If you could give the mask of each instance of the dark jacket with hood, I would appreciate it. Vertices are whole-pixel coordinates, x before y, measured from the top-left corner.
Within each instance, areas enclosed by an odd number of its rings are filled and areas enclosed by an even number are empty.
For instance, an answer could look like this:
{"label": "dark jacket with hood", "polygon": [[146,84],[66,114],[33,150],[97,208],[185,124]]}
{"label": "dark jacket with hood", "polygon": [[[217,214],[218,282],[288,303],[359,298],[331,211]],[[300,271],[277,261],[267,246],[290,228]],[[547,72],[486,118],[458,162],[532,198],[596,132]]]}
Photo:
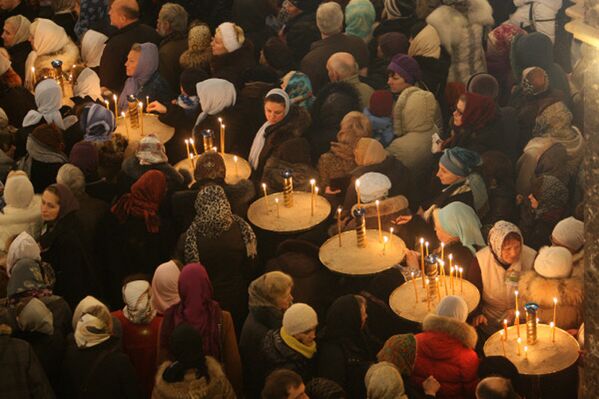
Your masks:
{"label": "dark jacket with hood", "polygon": [[210,66],[213,78],[219,78],[227,80],[235,85],[238,90],[243,87],[243,76],[245,71],[255,66],[256,62],[254,54],[254,45],[247,39],[243,44],[241,48],[233,52],[220,55],[213,55],[210,62]]}
{"label": "dark jacket with hood", "polygon": [[168,192],[173,192],[184,188],[184,177],[172,166],[168,163],[163,163],[148,165],[141,165],[138,159],[135,156],[131,156],[123,161],[122,168],[117,177],[117,194],[121,195],[130,191],[131,185],[145,173],[150,170],[158,170],[165,174],[167,181],[167,188]]}
{"label": "dark jacket with hood", "polygon": [[24,80],[25,78],[25,66],[26,60],[29,54],[32,50],[31,43],[27,40],[6,49],[11,57],[11,66],[16,73]]}

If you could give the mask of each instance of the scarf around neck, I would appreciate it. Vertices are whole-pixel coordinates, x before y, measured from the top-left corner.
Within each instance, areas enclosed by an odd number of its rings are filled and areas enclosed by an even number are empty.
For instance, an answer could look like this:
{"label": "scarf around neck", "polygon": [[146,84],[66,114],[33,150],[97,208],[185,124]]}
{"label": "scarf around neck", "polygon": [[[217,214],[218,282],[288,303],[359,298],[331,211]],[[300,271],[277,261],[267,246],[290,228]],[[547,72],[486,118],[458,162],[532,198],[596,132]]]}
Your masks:
{"label": "scarf around neck", "polygon": [[304,357],[308,359],[312,359],[315,354],[317,350],[317,344],[315,341],[309,346],[302,343],[294,337],[292,335],[288,334],[284,327],[281,327],[280,334],[282,339],[290,348],[299,353]]}

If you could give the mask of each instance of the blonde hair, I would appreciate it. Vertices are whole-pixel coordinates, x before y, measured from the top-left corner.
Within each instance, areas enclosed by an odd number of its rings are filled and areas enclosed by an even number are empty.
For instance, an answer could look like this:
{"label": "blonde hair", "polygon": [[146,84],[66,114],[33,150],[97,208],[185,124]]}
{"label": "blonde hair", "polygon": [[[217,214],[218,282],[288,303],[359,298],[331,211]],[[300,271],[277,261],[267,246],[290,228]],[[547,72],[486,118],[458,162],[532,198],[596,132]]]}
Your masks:
{"label": "blonde hair", "polygon": [[[356,111],[351,111],[344,116],[340,123],[341,132],[343,137],[348,138],[357,142],[359,138],[372,136],[372,127],[369,119],[362,112]],[[339,141],[347,141],[342,138],[341,137]]]}
{"label": "blonde hair", "polygon": [[[234,26],[235,31],[237,40],[239,44],[239,45],[243,45],[245,41],[245,36],[244,32],[242,28],[236,24],[233,24]],[[221,35],[221,40],[222,38],[222,34],[220,28],[221,27],[218,27],[215,32],[215,36],[217,35]]]}

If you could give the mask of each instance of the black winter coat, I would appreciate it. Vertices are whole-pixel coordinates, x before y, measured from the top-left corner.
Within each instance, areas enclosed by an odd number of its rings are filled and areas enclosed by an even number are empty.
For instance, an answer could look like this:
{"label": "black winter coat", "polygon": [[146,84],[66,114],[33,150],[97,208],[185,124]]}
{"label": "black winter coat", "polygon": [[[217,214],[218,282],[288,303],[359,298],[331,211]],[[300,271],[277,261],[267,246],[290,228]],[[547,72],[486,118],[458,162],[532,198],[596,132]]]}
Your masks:
{"label": "black winter coat", "polygon": [[316,14],[313,12],[303,12],[288,21],[284,28],[284,33],[287,45],[293,52],[296,66],[300,63],[303,58],[310,50],[312,43],[321,39],[321,35],[316,24]]}
{"label": "black winter coat", "polygon": [[305,384],[311,380],[314,374],[314,360],[307,358],[287,345],[283,340],[280,333],[280,329],[269,330],[264,338],[262,344],[262,349],[264,360],[264,366],[267,375],[276,369],[282,368],[292,370],[300,375]]}
{"label": "black winter coat", "polygon": [[215,56],[213,55],[210,62],[211,73],[213,78],[217,78],[224,79],[234,84],[239,91],[243,86],[244,80],[244,73],[249,69],[255,66],[256,62],[253,44],[246,40],[241,48],[231,53]]}
{"label": "black winter coat", "polygon": [[17,44],[7,49],[8,52],[11,58],[11,66],[16,73],[20,76],[23,81],[25,80],[25,66],[26,60],[29,54],[32,50],[31,43],[27,40]]}

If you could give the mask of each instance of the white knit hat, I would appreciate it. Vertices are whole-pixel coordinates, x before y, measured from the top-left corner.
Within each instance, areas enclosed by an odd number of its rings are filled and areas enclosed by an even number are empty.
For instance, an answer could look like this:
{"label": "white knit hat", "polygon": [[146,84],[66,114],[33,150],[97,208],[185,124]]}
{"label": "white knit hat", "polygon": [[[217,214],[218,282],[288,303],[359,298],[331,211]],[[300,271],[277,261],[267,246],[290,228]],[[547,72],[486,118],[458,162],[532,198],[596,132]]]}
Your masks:
{"label": "white knit hat", "polygon": [[289,335],[294,335],[300,333],[305,332],[314,328],[318,325],[318,321],[316,312],[309,305],[301,303],[296,303],[289,307],[285,312],[283,317],[282,326]]}
{"label": "white knit hat", "polygon": [[572,251],[576,252],[581,249],[584,244],[584,223],[581,221],[573,217],[569,217],[562,220],[554,227],[552,234],[552,238],[555,243],[566,247]]}
{"label": "white knit hat", "polygon": [[563,278],[568,277],[571,275],[573,264],[572,255],[568,249],[563,247],[555,246],[547,247],[547,246],[540,249],[534,263],[534,268],[537,273],[543,277],[548,278]]}
{"label": "white knit hat", "polygon": [[369,172],[359,177],[360,185],[359,189],[362,202],[367,203],[371,203],[378,199],[380,200],[386,198],[392,185],[388,177],[383,174],[375,172]]}
{"label": "white knit hat", "polygon": [[452,318],[460,321],[465,322],[467,318],[469,313],[467,304],[463,298],[459,296],[454,296],[450,295],[443,298],[436,308],[436,315],[441,316]]}
{"label": "white knit hat", "polygon": [[220,32],[222,37],[223,44],[227,51],[231,53],[239,49],[242,45],[238,39],[236,28],[234,23],[229,22],[224,22],[217,28]]}

